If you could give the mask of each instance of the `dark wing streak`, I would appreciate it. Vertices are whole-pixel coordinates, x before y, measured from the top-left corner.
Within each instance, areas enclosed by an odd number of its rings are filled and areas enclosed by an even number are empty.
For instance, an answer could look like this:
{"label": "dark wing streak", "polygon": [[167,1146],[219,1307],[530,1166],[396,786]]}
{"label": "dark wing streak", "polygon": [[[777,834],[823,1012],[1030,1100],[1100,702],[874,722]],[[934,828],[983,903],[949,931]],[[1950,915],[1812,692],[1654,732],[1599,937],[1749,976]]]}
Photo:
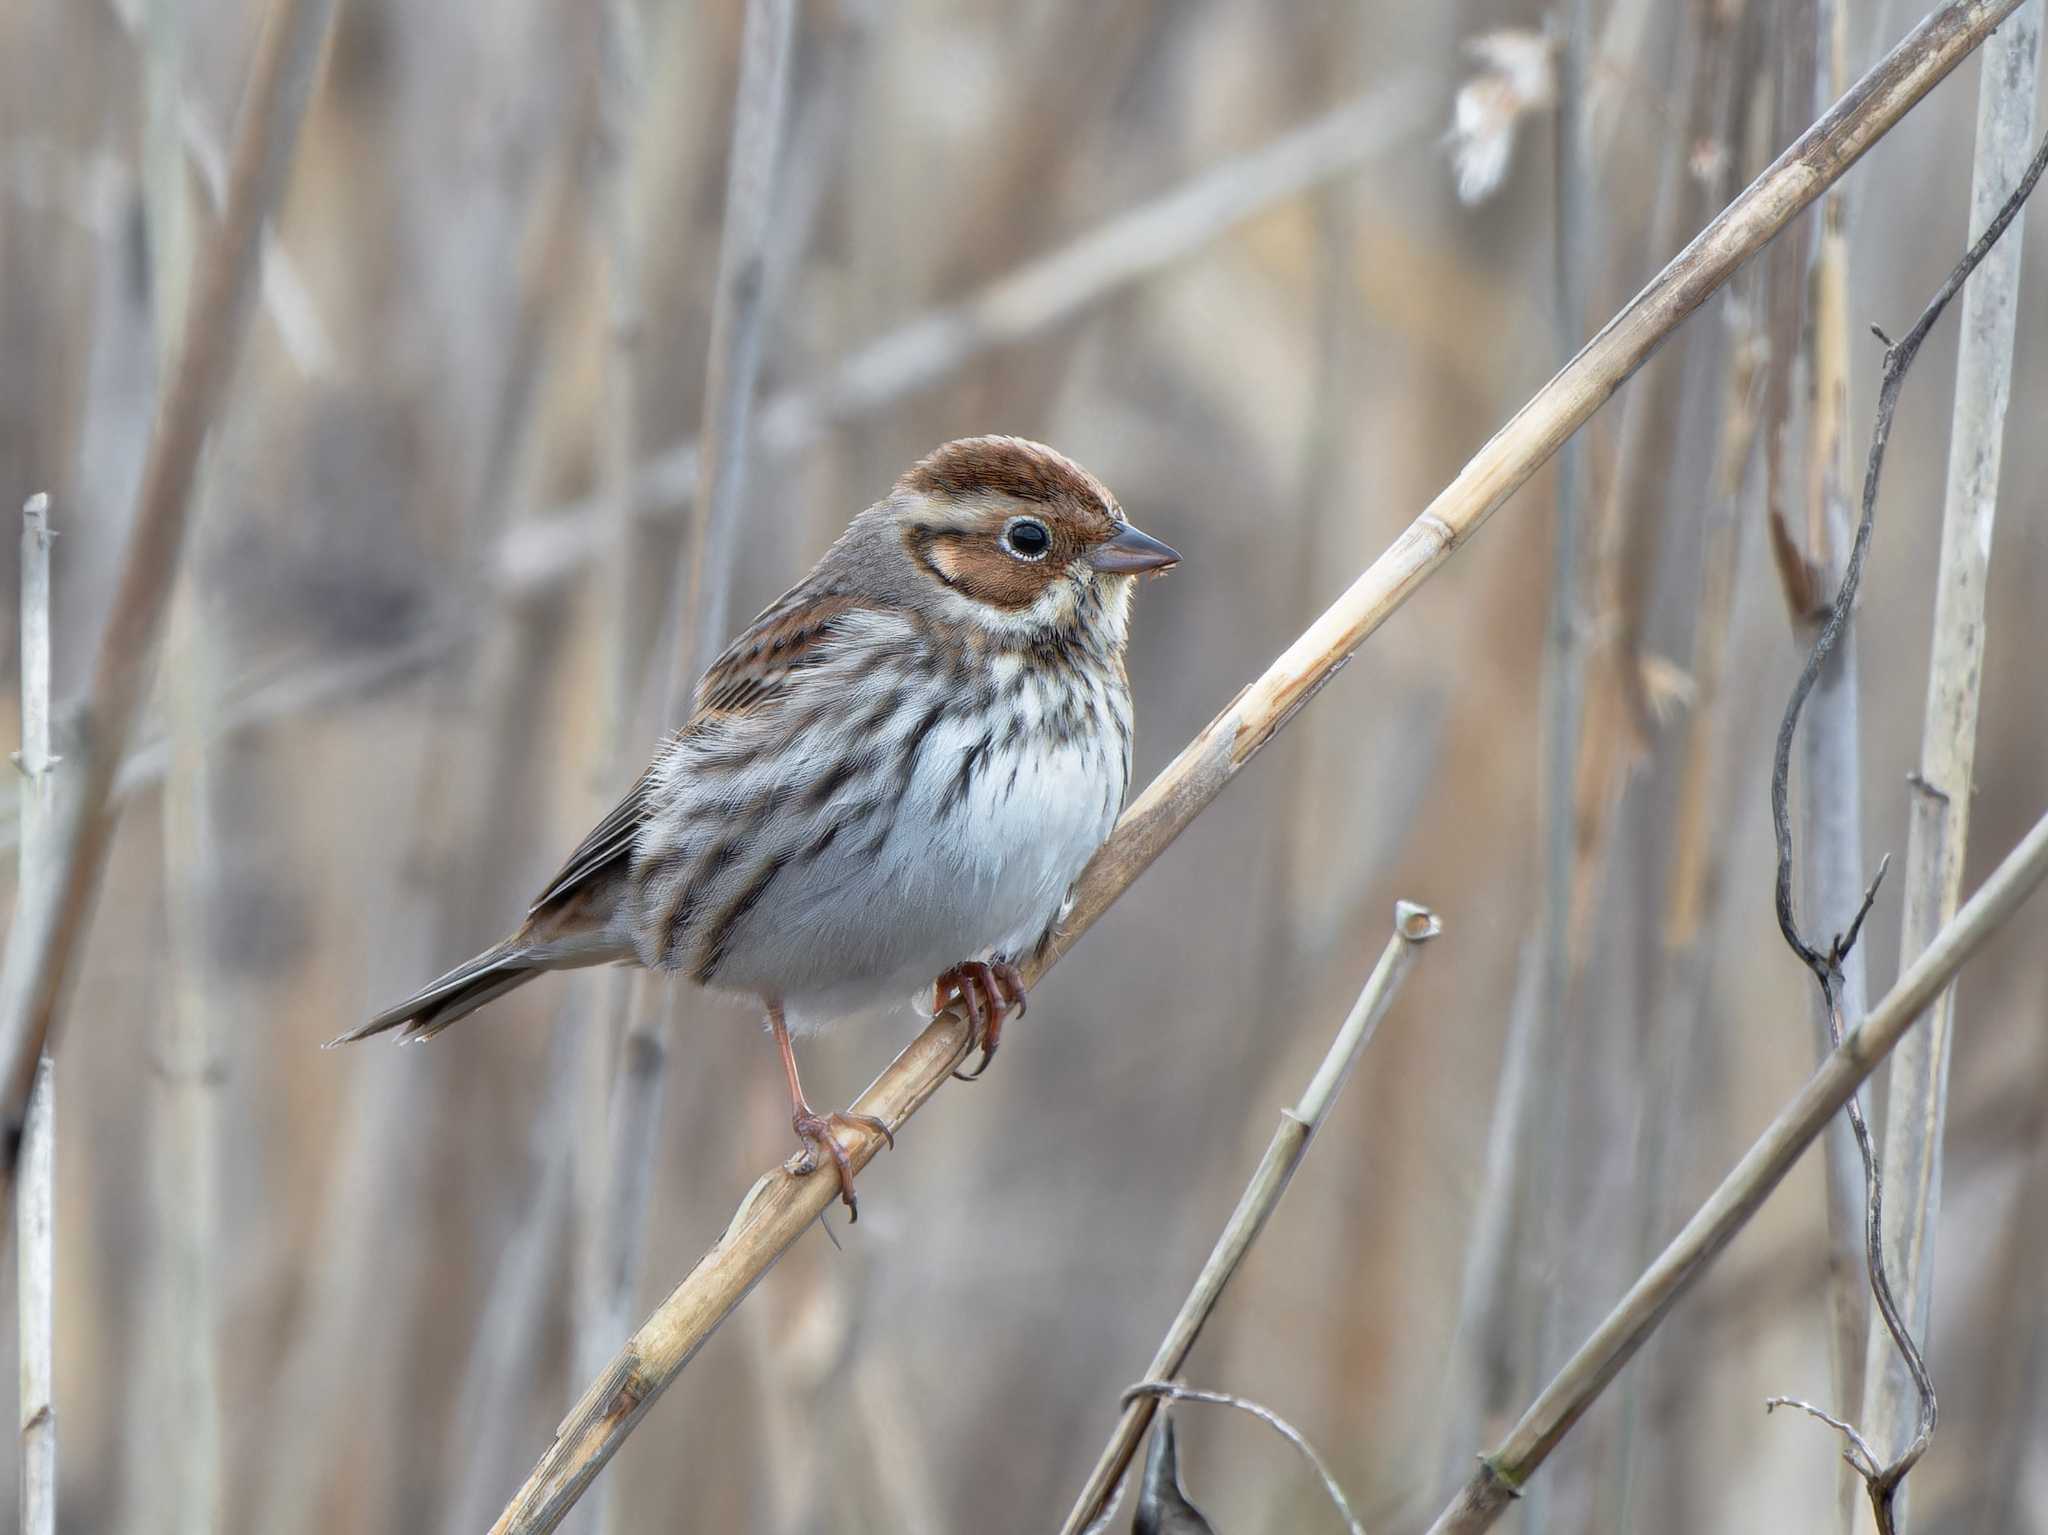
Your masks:
{"label": "dark wing streak", "polygon": [[825,658],[821,642],[830,636],[838,620],[858,604],[851,594],[831,591],[809,592],[800,587],[766,611],[707,669],[697,688],[697,708],[689,723],[692,727],[708,716],[737,717],[758,712],[785,691],[791,675]]}
{"label": "dark wing streak", "polygon": [[[770,606],[709,668],[698,686],[696,708],[677,734],[687,734],[714,720],[734,720],[759,713],[781,698],[798,672],[824,658],[822,642],[830,636],[837,620],[857,605],[848,593],[818,589],[806,582]],[[648,769],[621,802],[588,834],[529,908],[529,916],[564,897],[630,854],[640,828],[652,813],[653,769]]]}
{"label": "dark wing streak", "polygon": [[651,812],[652,768],[644,772],[628,794],[583,840],[529,908],[529,917],[539,913],[542,908],[569,894],[614,861],[629,852],[640,827]]}

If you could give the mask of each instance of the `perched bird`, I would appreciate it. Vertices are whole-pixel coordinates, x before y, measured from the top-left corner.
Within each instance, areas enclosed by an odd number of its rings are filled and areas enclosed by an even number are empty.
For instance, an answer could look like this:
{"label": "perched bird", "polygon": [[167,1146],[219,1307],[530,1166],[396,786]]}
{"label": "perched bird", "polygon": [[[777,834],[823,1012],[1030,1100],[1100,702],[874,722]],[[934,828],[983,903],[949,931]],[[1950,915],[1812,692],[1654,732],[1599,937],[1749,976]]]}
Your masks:
{"label": "perched bird", "polygon": [[786,1071],[795,1127],[811,1169],[830,1156],[849,1210],[856,1210],[850,1164],[832,1123],[879,1120],[812,1111],[800,1086],[790,1033],[932,985],[935,1009],[957,996],[973,1021],[986,1069],[1006,1017],[1024,1006],[1017,960],[1049,943],[1079,872],[1111,831],[1128,786],[1134,724],[1123,657],[1134,578],[1178,563],[1175,551],[1129,524],[1107,488],[1073,461],[1041,444],[993,435],[950,442],[906,472],[886,498],[861,513],[803,581],[763,611],[699,681],[693,711],[628,794],[571,855],[512,935],[334,1042],[395,1030],[426,1039],[544,971],[609,963],[637,964],[761,1001]]}

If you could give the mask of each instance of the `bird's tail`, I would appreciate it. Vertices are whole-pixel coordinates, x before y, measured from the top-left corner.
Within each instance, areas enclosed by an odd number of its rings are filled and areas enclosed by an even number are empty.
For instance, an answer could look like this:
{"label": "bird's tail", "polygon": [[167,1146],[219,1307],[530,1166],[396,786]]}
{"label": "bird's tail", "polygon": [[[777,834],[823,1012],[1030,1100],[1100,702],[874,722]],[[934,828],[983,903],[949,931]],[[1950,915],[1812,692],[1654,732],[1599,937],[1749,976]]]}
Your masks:
{"label": "bird's tail", "polygon": [[515,934],[460,965],[331,1042],[329,1048],[397,1029],[406,1043],[429,1038],[545,971],[619,962],[632,957],[632,951],[603,932],[589,930],[551,936],[538,930],[532,919]]}

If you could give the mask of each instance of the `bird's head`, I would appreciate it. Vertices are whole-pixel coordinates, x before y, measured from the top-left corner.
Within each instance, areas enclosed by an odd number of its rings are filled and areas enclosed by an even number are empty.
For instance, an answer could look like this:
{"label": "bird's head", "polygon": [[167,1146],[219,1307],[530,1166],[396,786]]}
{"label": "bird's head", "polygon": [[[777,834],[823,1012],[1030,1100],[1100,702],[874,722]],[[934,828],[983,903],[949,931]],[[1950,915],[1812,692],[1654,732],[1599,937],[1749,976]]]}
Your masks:
{"label": "bird's head", "polygon": [[1095,476],[1052,448],[1007,435],[949,441],[903,475],[886,505],[914,572],[928,582],[931,610],[997,635],[1024,638],[1102,627],[1117,645],[1124,636],[1130,592],[1139,574],[1164,571],[1179,561],[1176,551],[1129,524],[1115,499]]}

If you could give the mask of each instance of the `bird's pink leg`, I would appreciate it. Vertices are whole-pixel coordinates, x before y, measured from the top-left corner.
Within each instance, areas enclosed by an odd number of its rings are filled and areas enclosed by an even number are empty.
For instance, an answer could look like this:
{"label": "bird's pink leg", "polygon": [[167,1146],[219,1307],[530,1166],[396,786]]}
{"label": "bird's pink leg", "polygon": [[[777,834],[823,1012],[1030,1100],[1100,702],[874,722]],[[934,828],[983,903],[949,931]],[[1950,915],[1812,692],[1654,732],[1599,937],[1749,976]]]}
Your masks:
{"label": "bird's pink leg", "polygon": [[865,1128],[881,1134],[893,1150],[894,1138],[888,1126],[875,1116],[836,1111],[820,1116],[812,1110],[803,1094],[790,1036],[779,999],[763,998],[785,1071],[793,1108],[793,1129],[805,1146],[805,1173],[817,1170],[820,1149],[832,1158],[839,1178],[841,1198],[848,1210],[850,1223],[859,1219],[854,1186],[854,1174],[849,1156],[833,1132],[835,1123]]}
{"label": "bird's pink leg", "polygon": [[934,1011],[942,1009],[957,994],[973,1028],[973,1038],[982,1048],[981,1058],[973,1072],[957,1071],[953,1074],[962,1081],[976,1081],[985,1073],[999,1045],[1003,1025],[1012,1014],[1021,1018],[1026,1010],[1026,995],[1021,971],[1007,959],[998,958],[992,961],[964,961],[935,980]]}

